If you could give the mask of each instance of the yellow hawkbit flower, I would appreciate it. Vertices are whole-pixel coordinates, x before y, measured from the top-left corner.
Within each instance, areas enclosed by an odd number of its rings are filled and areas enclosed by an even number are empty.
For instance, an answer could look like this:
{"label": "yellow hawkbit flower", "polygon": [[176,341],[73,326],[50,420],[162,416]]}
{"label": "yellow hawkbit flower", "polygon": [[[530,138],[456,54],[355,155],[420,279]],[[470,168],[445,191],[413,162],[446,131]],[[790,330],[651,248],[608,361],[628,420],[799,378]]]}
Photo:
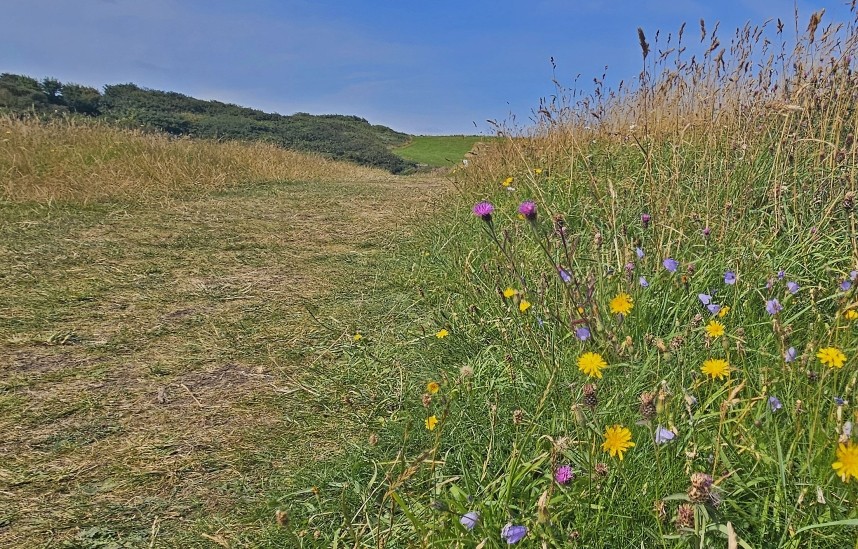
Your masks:
{"label": "yellow hawkbit flower", "polygon": [[363,337],[360,333],[355,333],[352,340],[356,342],[359,341],[364,338]]}
{"label": "yellow hawkbit flower", "polygon": [[730,312],[731,308],[730,306],[722,306],[717,315],[720,319],[724,317]]}
{"label": "yellow hawkbit flower", "polygon": [[716,338],[725,335],[725,328],[723,324],[715,320],[711,320],[706,327],[706,331],[708,335],[712,338]]}
{"label": "yellow hawkbit flower", "polygon": [[726,378],[729,377],[730,367],[728,361],[721,359],[711,359],[704,361],[704,362],[701,368],[702,373],[707,375],[714,379]]}
{"label": "yellow hawkbit flower", "polygon": [[433,431],[437,425],[438,421],[437,417],[434,415],[428,417],[425,421],[425,426],[429,431]]}
{"label": "yellow hawkbit flower", "polygon": [[507,177],[502,183],[503,186],[506,187],[510,186],[513,183],[514,179],[511,175],[510,177]]}
{"label": "yellow hawkbit flower", "polygon": [[439,383],[434,381],[430,381],[432,382],[427,383],[426,389],[429,394],[435,394],[439,391],[440,387]]}
{"label": "yellow hawkbit flower", "polygon": [[441,329],[435,334],[437,339],[442,339],[448,336],[449,334],[448,330],[444,329]]}
{"label": "yellow hawkbit flower", "polygon": [[620,461],[624,458],[623,453],[629,450],[629,448],[634,447],[635,443],[631,441],[631,433],[629,429],[621,425],[616,425],[606,428],[604,435],[604,441],[602,445],[602,449],[607,452],[613,457],[618,455]]}
{"label": "yellow hawkbit flower", "polygon": [[534,171],[535,175],[540,175],[543,173],[543,169],[541,168],[536,168]]}
{"label": "yellow hawkbit flower", "polygon": [[631,311],[634,305],[633,300],[629,294],[625,293],[620,293],[611,300],[609,305],[610,307],[610,312],[616,314],[621,314],[626,315]]}
{"label": "yellow hawkbit flower", "polygon": [[819,350],[816,356],[823,364],[833,368],[842,368],[846,359],[845,354],[835,347],[827,347]]}
{"label": "yellow hawkbit flower", "polygon": [[858,312],[854,309],[850,309],[845,312],[844,317],[848,320],[852,321],[858,319]]}
{"label": "yellow hawkbit flower", "polygon": [[849,482],[851,477],[858,479],[858,446],[853,445],[851,439],[847,444],[840,443],[836,452],[837,460],[831,465],[835,469],[843,482]]}
{"label": "yellow hawkbit flower", "polygon": [[518,294],[518,291],[511,287],[507,287],[503,292],[504,299],[505,298],[510,298]]}
{"label": "yellow hawkbit flower", "polygon": [[531,303],[526,300],[522,299],[520,303],[519,304],[519,308],[520,312],[524,313],[525,312],[531,307]]}
{"label": "yellow hawkbit flower", "polygon": [[578,359],[578,367],[580,371],[591,377],[602,378],[601,370],[607,366],[607,364],[600,354],[588,352],[581,355]]}

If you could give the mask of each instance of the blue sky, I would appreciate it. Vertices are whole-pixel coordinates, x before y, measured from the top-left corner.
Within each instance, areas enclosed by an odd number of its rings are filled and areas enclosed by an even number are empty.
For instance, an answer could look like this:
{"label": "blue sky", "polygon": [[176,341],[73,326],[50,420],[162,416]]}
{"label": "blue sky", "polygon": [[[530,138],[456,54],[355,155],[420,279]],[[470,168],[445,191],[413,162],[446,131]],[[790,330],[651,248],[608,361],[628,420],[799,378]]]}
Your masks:
{"label": "blue sky", "polygon": [[[685,20],[694,31],[702,17],[710,27],[719,20],[723,31],[780,16],[792,30],[794,0],[651,0],[629,1],[575,0],[353,1],[301,0],[0,0],[0,71],[96,86],[124,82],[288,114],[296,112],[351,114],[413,134],[493,133],[485,119],[510,120],[512,115],[524,126],[541,98],[553,93],[551,57],[555,58],[558,82],[571,87],[577,74],[585,85],[608,68],[609,82],[633,79],[641,68],[636,28],[642,26],[651,41],[656,29],[674,33]],[[823,23],[848,20],[847,2],[798,0],[801,31],[813,10],[827,8]]]}

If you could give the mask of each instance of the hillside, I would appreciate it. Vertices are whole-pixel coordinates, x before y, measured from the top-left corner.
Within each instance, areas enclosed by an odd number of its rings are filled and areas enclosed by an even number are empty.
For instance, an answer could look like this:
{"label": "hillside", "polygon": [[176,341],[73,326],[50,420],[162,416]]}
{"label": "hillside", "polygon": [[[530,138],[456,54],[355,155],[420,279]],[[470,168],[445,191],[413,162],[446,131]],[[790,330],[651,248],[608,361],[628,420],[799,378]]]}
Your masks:
{"label": "hillside", "polygon": [[145,127],[179,136],[226,140],[260,141],[299,151],[320,153],[326,157],[384,169],[394,173],[403,173],[413,168],[414,164],[392,153],[389,148],[407,143],[408,135],[383,126],[371,124],[358,116],[297,114],[283,115],[211,100],[201,100],[178,93],[147,89],[131,83],[105,86],[103,92],[91,87],[62,82],[48,77],[40,81],[28,76],[5,73],[0,76],[0,112],[15,114],[33,113],[45,116],[71,113],[93,117],[126,127]]}

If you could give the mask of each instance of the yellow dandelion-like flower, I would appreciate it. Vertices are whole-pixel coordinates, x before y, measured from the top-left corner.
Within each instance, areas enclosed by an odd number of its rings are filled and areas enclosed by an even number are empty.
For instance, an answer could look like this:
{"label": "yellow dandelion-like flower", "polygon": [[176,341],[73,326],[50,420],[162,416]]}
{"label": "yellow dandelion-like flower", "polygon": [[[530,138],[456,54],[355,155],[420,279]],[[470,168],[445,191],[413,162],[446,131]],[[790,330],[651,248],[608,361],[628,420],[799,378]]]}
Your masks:
{"label": "yellow dandelion-like flower", "polygon": [[706,331],[708,335],[712,338],[717,338],[725,334],[725,328],[723,324],[715,320],[711,320],[706,327]]}
{"label": "yellow dandelion-like flower", "polygon": [[602,449],[607,452],[613,457],[618,455],[620,460],[624,458],[623,453],[629,450],[629,448],[634,447],[635,443],[631,439],[631,433],[629,429],[621,425],[615,425],[607,428],[604,434],[604,441],[602,445]]}
{"label": "yellow dandelion-like flower", "polygon": [[426,389],[429,394],[435,394],[439,391],[440,387],[439,383],[434,381],[430,381],[432,382],[427,383]]}
{"label": "yellow dandelion-like flower", "polygon": [[520,312],[524,313],[525,312],[531,307],[531,303],[526,300],[522,299],[519,304],[519,308]]}
{"label": "yellow dandelion-like flower", "polygon": [[429,431],[433,431],[437,425],[438,421],[437,417],[434,415],[428,417],[425,421],[425,426]]}
{"label": "yellow dandelion-like flower", "polygon": [[629,294],[625,293],[620,293],[611,300],[609,305],[610,307],[610,312],[616,314],[621,314],[626,315],[631,311],[634,305],[633,300]]}
{"label": "yellow dandelion-like flower", "polygon": [[724,317],[730,312],[731,308],[730,306],[722,306],[717,315],[720,319]]}
{"label": "yellow dandelion-like flower", "polygon": [[536,168],[534,171],[535,175],[540,175],[543,173],[543,169],[541,168]]}
{"label": "yellow dandelion-like flower", "polygon": [[831,465],[840,477],[843,482],[849,482],[851,476],[858,479],[858,446],[853,445],[851,440],[846,444],[839,444],[836,454],[837,460]]}
{"label": "yellow dandelion-like flower", "polygon": [[816,356],[824,365],[834,368],[842,368],[846,359],[845,354],[835,347],[827,347],[819,350]]}
{"label": "yellow dandelion-like flower", "polygon": [[600,354],[588,352],[581,355],[578,359],[578,367],[580,371],[591,377],[602,378],[601,370],[607,366],[607,364]]}
{"label": "yellow dandelion-like flower", "polygon": [[510,177],[508,177],[502,182],[502,186],[507,187],[511,185],[513,183],[514,179],[511,175]]}
{"label": "yellow dandelion-like flower", "polygon": [[449,334],[448,330],[444,329],[441,329],[435,334],[437,339],[442,339],[448,336]]}
{"label": "yellow dandelion-like flower", "polygon": [[721,359],[711,359],[704,361],[704,362],[701,368],[702,373],[707,375],[714,379],[726,378],[729,377],[730,367],[728,361]]}
{"label": "yellow dandelion-like flower", "polygon": [[357,342],[364,338],[363,337],[362,334],[358,333],[355,333],[353,337],[353,341]]}
{"label": "yellow dandelion-like flower", "polygon": [[852,321],[858,319],[858,312],[854,309],[850,309],[845,312],[844,317],[848,320]]}
{"label": "yellow dandelion-like flower", "polygon": [[507,287],[503,292],[504,299],[505,298],[510,298],[518,294],[517,290],[511,287]]}

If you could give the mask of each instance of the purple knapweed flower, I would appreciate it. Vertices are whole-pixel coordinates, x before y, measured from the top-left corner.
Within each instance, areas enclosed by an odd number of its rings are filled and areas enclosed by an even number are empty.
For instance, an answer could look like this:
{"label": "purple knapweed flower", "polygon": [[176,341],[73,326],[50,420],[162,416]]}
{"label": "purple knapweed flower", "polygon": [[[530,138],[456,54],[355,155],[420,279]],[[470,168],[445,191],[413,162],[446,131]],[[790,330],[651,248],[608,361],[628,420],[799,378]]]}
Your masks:
{"label": "purple knapweed flower", "polygon": [[712,296],[708,294],[698,294],[698,298],[701,302],[704,305],[708,305],[710,304],[712,300]]}
{"label": "purple knapweed flower", "polygon": [[656,428],[655,435],[655,444],[665,444],[673,439],[677,436],[674,432],[660,425]]}
{"label": "purple knapweed flower", "polygon": [[490,202],[484,201],[476,204],[473,208],[473,213],[487,222],[491,222],[491,215],[494,210],[494,206]]}
{"label": "purple knapweed flower", "polygon": [[624,266],[625,270],[627,273],[631,273],[634,269],[635,267],[634,263],[630,262],[629,262]]}
{"label": "purple knapweed flower", "polygon": [[564,485],[575,478],[575,476],[570,465],[564,465],[559,467],[555,470],[554,477],[557,483],[561,485]]}
{"label": "purple knapweed flower", "polygon": [[725,284],[732,285],[736,284],[736,275],[735,273],[731,271],[727,271],[724,276],[724,280]]}
{"label": "purple knapweed flower", "polygon": [[713,315],[714,315],[718,314],[721,310],[721,305],[713,303],[709,303],[706,307],[709,312]]}
{"label": "purple knapweed flower", "polygon": [[572,279],[571,275],[565,270],[563,268],[559,268],[558,271],[559,275],[564,283],[569,283],[573,280]]}
{"label": "purple knapweed flower", "polygon": [[649,283],[648,282],[644,276],[640,276],[639,279],[639,285],[643,288],[647,288],[649,287]]}
{"label": "purple knapweed flower", "polygon": [[707,238],[710,236],[711,230],[709,226],[705,227],[704,228],[702,231],[703,236]]}
{"label": "purple knapweed flower", "polygon": [[774,396],[770,396],[768,399],[768,404],[772,412],[775,412],[779,410],[783,407],[781,402],[778,398]]}
{"label": "purple knapweed flower", "polygon": [[647,213],[643,213],[641,216],[641,221],[644,228],[647,228],[651,220],[651,216]]}
{"label": "purple knapweed flower", "polygon": [[644,258],[645,254],[642,248],[638,247],[637,247],[635,251],[638,258],[639,259],[640,259]]}
{"label": "purple knapweed flower", "polygon": [[798,291],[800,287],[796,282],[792,281],[787,281],[786,286],[788,290],[791,294],[796,294]]}
{"label": "purple knapweed flower", "polygon": [[795,348],[793,347],[789,347],[791,348],[788,348],[784,355],[784,359],[786,363],[790,363],[794,361],[797,357],[797,352]]}
{"label": "purple knapweed flower", "polygon": [[663,261],[663,265],[665,269],[672,273],[676,272],[679,265],[677,261],[671,258],[668,258]]}
{"label": "purple knapweed flower", "polygon": [[460,518],[460,522],[466,529],[470,531],[474,529],[480,518],[480,515],[475,511],[471,511],[466,513]]}
{"label": "purple knapweed flower", "polygon": [[519,542],[526,536],[528,531],[527,527],[520,525],[513,525],[512,523],[508,523],[501,529],[501,537],[505,540],[507,544],[514,544]]}
{"label": "purple knapweed flower", "polygon": [[765,305],[766,311],[771,315],[775,315],[784,308],[782,306],[776,298],[771,300],[767,300]]}
{"label": "purple knapweed flower", "polygon": [[588,340],[591,336],[591,332],[587,326],[579,326],[575,331],[576,336],[580,341],[584,341]]}
{"label": "purple knapweed flower", "polygon": [[529,221],[535,221],[537,214],[537,209],[536,204],[532,201],[525,201],[520,204],[518,209],[518,213],[525,217]]}

